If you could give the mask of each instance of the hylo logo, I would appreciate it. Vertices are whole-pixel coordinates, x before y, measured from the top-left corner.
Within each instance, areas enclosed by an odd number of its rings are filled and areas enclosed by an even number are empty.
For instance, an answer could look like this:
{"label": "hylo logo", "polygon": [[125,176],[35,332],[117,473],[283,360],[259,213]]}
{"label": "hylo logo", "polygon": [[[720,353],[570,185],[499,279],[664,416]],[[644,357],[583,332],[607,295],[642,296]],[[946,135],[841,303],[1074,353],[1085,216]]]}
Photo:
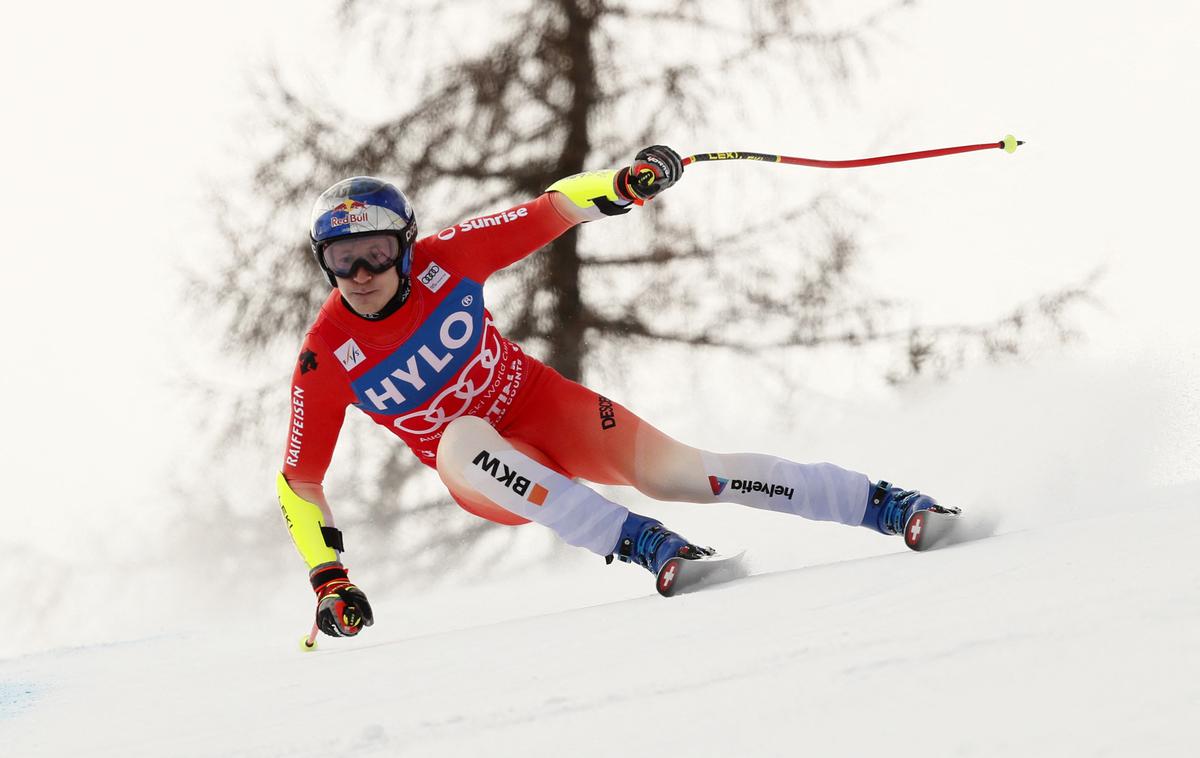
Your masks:
{"label": "hylo logo", "polygon": [[397,367],[390,371],[390,375],[379,380],[376,387],[365,387],[362,394],[380,411],[387,411],[389,402],[402,408],[408,400],[393,379],[403,382],[419,392],[426,389],[427,381],[422,375],[422,369],[417,360],[418,355],[433,374],[425,373],[431,379],[442,374],[452,362],[456,351],[468,344],[474,332],[475,326],[470,313],[456,310],[445,317],[437,333],[438,340],[445,351],[441,356],[435,353],[429,344],[421,344],[415,352],[402,361],[396,356],[394,364],[386,364],[384,368]]}

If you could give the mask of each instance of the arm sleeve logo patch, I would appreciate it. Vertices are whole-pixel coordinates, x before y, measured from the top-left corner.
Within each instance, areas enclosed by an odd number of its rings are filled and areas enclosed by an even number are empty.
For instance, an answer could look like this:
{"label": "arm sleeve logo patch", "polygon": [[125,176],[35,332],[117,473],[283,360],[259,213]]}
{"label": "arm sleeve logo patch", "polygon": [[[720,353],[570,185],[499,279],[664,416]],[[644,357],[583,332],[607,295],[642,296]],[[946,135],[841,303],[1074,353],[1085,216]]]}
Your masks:
{"label": "arm sleeve logo patch", "polygon": [[317,357],[315,352],[311,350],[306,350],[299,356],[299,368],[301,375],[305,374],[318,368]]}

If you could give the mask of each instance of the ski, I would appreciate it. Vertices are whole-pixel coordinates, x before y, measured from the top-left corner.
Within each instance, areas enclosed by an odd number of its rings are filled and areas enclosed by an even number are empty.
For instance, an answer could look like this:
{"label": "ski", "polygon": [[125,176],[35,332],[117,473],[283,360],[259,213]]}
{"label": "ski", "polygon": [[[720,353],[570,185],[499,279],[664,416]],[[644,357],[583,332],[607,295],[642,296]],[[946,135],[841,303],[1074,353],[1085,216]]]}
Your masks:
{"label": "ski", "polygon": [[659,594],[665,597],[681,594],[746,576],[748,572],[744,560],[745,550],[732,555],[714,555],[693,559],[674,557],[665,562],[657,574],[656,585]]}
{"label": "ski", "polygon": [[905,543],[912,550],[923,551],[954,542],[955,533],[961,520],[961,508],[936,505],[931,508],[918,511],[910,516],[905,525],[904,537]]}

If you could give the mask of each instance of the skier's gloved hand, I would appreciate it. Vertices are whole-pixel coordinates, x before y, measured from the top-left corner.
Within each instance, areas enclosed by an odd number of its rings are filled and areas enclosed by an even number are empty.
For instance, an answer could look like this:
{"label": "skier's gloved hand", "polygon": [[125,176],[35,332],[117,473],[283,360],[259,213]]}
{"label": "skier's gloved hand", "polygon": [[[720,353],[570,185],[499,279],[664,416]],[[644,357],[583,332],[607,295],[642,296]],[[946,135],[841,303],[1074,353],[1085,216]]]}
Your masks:
{"label": "skier's gloved hand", "polygon": [[684,168],[682,160],[678,153],[669,147],[661,145],[654,145],[641,150],[636,154],[634,165],[619,169],[615,182],[617,194],[624,199],[639,205],[655,197],[664,190],[672,186],[682,175]]}
{"label": "skier's gloved hand", "polygon": [[321,564],[310,572],[310,580],[317,597],[316,623],[325,634],[336,637],[357,635],[362,627],[373,625],[373,612],[364,592],[349,581],[346,569],[340,562]]}

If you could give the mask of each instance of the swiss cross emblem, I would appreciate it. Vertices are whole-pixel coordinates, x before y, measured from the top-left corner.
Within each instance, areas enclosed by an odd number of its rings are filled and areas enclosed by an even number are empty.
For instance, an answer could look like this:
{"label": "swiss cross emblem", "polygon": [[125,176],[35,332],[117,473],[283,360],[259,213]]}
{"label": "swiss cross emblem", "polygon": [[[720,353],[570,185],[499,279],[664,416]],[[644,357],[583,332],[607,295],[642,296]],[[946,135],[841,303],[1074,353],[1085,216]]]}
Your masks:
{"label": "swiss cross emblem", "polygon": [[660,576],[660,585],[662,589],[669,589],[673,583],[676,575],[676,565],[673,561],[664,573]]}
{"label": "swiss cross emblem", "polygon": [[923,529],[923,525],[924,515],[918,513],[911,519],[908,531],[907,540],[910,545],[915,545],[919,543],[920,539],[920,535]]}

